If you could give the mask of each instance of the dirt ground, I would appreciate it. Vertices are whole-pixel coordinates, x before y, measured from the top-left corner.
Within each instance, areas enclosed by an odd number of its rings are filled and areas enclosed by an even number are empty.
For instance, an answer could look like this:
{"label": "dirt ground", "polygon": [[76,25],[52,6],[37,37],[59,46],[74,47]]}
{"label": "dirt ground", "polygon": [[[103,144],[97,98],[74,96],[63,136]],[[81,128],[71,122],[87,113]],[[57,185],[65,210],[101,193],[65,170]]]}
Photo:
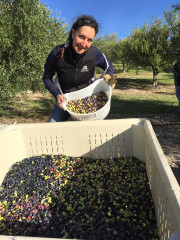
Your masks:
{"label": "dirt ground", "polygon": [[[163,151],[166,156],[170,166],[180,186],[180,115],[177,113],[176,115],[168,114],[165,115],[151,116],[149,118]],[[175,95],[173,86],[167,88],[159,87],[153,90],[145,89],[130,89],[117,88],[113,90],[113,95],[120,94],[152,94],[156,92],[170,92]],[[41,122],[46,122],[49,120],[49,116],[43,117],[40,119],[31,119],[23,118],[21,115],[20,117],[9,119],[0,120],[0,124],[15,124],[20,123]],[[32,99],[42,98],[43,97],[41,93],[37,93],[33,95],[32,92],[30,95]],[[115,118],[121,118],[116,115]],[[129,117],[131,116],[126,116]]]}
{"label": "dirt ground", "polygon": [[180,116],[178,120],[172,116],[167,118],[156,120],[158,119],[150,119],[154,130],[165,155],[166,155],[167,159],[176,178],[180,186]]}

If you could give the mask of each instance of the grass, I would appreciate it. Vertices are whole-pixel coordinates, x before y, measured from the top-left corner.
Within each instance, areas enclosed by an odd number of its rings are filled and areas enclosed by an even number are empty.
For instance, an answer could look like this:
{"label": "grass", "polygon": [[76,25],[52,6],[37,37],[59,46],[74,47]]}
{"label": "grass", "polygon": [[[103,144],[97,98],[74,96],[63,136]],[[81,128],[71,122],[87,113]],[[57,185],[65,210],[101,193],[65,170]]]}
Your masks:
{"label": "grass", "polygon": [[[120,93],[112,96],[112,105],[110,115],[114,116],[117,115],[121,116],[128,115],[134,117],[140,116],[145,117],[148,115],[154,115],[169,114],[171,113],[176,114],[178,111],[178,103],[177,99],[175,95],[174,86],[174,82],[172,74],[166,73],[162,73],[158,75],[158,87],[154,88],[152,85],[152,73],[141,71],[138,75],[132,72],[125,74],[124,78],[122,75],[118,75],[118,82],[115,88],[119,87],[120,90],[126,90],[127,92],[124,94]],[[129,89],[135,90],[137,91],[127,91]]]}
{"label": "grass", "polygon": [[176,113],[177,111],[177,102],[174,96],[161,95],[161,96],[157,95],[155,98],[154,95],[143,95],[139,96],[133,95],[120,95],[118,96],[113,96],[112,99],[112,105],[111,109],[110,114],[120,114],[118,115],[127,114],[132,114],[133,116],[149,114]]}
{"label": "grass", "polygon": [[[135,71],[128,71],[130,72],[117,74],[117,78],[118,82],[116,86],[115,91],[113,89],[113,94],[112,98],[111,109],[108,118],[140,117],[149,117],[149,115],[174,114],[178,114],[178,103],[177,99],[175,95],[173,75],[169,73],[162,73],[158,75],[158,87],[154,88],[152,84],[152,72],[143,71],[139,71],[137,75]],[[50,115],[54,105],[55,99],[48,94],[35,97],[30,93],[15,103],[15,105],[10,107],[7,110],[8,114],[0,118],[0,122],[3,122],[6,118],[13,119],[17,118],[22,119],[19,121],[27,121],[31,120],[33,122],[40,121],[48,121]]]}
{"label": "grass", "polygon": [[46,94],[44,95],[40,94],[40,97],[33,97],[32,98],[33,94],[29,94],[20,98],[11,106],[10,105],[8,109],[6,109],[6,115],[0,117],[0,122],[5,122],[8,118],[10,121],[18,118],[20,122],[24,121],[28,121],[28,120],[33,122],[37,120],[38,121],[43,121],[47,119],[48,120],[49,118],[55,102],[55,100],[50,94]]}

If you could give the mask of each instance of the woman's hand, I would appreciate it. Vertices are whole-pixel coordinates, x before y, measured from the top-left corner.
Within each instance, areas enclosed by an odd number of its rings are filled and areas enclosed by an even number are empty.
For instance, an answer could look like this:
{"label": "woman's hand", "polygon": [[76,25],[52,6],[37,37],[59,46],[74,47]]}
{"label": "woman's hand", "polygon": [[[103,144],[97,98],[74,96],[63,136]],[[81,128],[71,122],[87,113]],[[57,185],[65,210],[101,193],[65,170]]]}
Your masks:
{"label": "woman's hand", "polygon": [[56,101],[57,105],[61,108],[63,108],[62,105],[63,102],[65,102],[65,100],[61,94],[58,94],[56,98]]}
{"label": "woman's hand", "polygon": [[117,82],[116,77],[117,79],[117,75],[113,75],[113,76],[112,78],[109,74],[105,74],[104,78],[106,82],[110,84],[112,89],[114,88]]}

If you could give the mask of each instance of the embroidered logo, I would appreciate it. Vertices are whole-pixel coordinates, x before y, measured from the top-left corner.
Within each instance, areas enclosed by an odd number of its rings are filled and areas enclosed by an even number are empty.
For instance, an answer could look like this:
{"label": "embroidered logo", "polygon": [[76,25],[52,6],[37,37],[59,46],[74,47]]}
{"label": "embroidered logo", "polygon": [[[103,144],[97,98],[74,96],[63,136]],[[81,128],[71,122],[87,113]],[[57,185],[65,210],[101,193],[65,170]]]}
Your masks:
{"label": "embroidered logo", "polygon": [[83,72],[88,72],[89,71],[87,67],[88,66],[83,66],[82,70],[80,71]]}

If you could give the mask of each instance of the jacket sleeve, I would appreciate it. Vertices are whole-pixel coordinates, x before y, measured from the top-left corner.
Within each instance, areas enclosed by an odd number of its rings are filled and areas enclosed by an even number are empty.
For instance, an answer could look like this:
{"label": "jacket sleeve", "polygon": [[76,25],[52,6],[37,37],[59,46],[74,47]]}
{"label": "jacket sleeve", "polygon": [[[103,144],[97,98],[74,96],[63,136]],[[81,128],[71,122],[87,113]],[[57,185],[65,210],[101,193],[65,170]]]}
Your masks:
{"label": "jacket sleeve", "polygon": [[96,61],[95,64],[98,68],[99,67],[105,71],[105,74],[109,74],[112,78],[113,74],[113,66],[112,64],[101,51],[97,49],[96,57]]}
{"label": "jacket sleeve", "polygon": [[57,95],[60,94],[59,90],[58,90],[53,81],[53,76],[55,75],[56,69],[56,56],[55,49],[53,49],[49,54],[46,60],[46,62],[44,66],[44,70],[43,79],[45,86],[47,89],[55,98],[56,100]]}

